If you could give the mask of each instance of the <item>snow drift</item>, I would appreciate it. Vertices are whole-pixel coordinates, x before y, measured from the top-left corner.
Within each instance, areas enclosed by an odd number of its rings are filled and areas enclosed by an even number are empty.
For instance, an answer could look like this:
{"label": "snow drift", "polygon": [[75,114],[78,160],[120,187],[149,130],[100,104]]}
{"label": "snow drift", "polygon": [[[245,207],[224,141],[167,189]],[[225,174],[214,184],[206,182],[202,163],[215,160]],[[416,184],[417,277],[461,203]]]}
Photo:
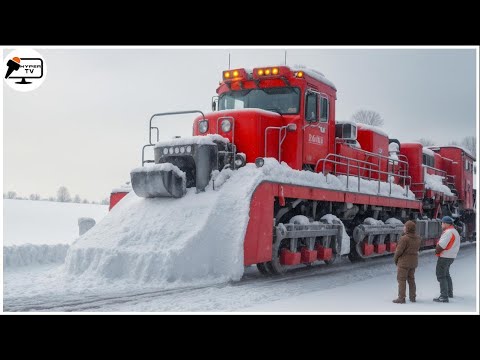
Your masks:
{"label": "snow drift", "polygon": [[441,192],[448,196],[452,196],[454,195],[451,191],[449,187],[445,185],[443,185],[443,177],[439,175],[429,174],[426,171],[424,174],[425,184],[425,188],[428,189],[432,189],[430,190]]}
{"label": "snow drift", "polygon": [[[98,277],[111,280],[120,279],[131,281],[153,282],[157,285],[166,286],[194,283],[198,284],[200,279],[207,282],[222,282],[240,279],[243,274],[243,241],[249,219],[250,198],[258,184],[266,180],[340,190],[345,189],[345,181],[334,176],[294,170],[284,163],[280,164],[275,159],[265,159],[265,165],[259,169],[252,163],[236,171],[228,170],[215,171],[205,192],[196,194],[194,189],[189,189],[183,198],[139,198],[131,191],[103,220],[73,243],[66,257],[66,270],[72,275]],[[362,181],[360,192],[377,192],[378,186],[376,182],[370,183]],[[404,189],[392,183],[392,196],[405,198]],[[380,187],[383,194],[388,195],[390,185]],[[354,191],[358,188],[352,185],[349,191]],[[407,198],[415,198],[410,191]]]}
{"label": "snow drift", "polygon": [[3,259],[4,269],[12,268],[13,267],[28,266],[38,264],[63,263],[65,259],[69,246],[68,244],[63,244],[49,245],[45,244],[41,245],[33,244],[25,244],[21,245],[3,246]]}

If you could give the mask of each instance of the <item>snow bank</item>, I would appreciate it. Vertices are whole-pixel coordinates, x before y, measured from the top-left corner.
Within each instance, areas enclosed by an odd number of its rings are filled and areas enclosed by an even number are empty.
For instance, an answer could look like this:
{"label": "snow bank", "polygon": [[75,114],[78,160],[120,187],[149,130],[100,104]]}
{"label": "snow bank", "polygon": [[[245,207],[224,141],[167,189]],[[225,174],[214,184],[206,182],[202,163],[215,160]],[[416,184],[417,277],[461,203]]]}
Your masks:
{"label": "snow bank", "polygon": [[434,151],[433,151],[430,149],[426,147],[423,147],[422,149],[422,153],[430,156],[434,157]]}
{"label": "snow bank", "polygon": [[[405,196],[406,192],[405,188],[393,183],[384,182],[380,181],[380,192],[379,189],[379,182],[374,180],[368,180],[350,176],[348,186],[348,190],[354,192],[358,192],[358,183],[360,180],[360,193],[376,195],[379,194],[385,196],[390,196],[398,198],[403,198],[416,199],[412,191],[408,190],[408,196]],[[347,183],[347,176],[343,175],[338,175],[338,180],[343,184],[342,188],[346,189]],[[391,185],[391,195],[390,192],[390,183]]]}
{"label": "snow bank", "polygon": [[379,226],[384,225],[384,222],[380,220],[375,219],[370,217],[369,217],[365,219],[363,223],[367,225],[372,225]]}
{"label": "snow bank", "polygon": [[443,185],[443,177],[438,175],[430,174],[426,173],[425,171],[424,177],[425,185],[426,189],[430,189],[436,191],[441,192],[448,196],[454,196],[449,187],[445,185]]}
{"label": "snow bank", "polygon": [[388,134],[382,130],[378,127],[377,126],[369,125],[362,123],[355,123],[355,124],[357,127],[358,128],[370,130],[380,135],[384,136],[388,138]]}
{"label": "snow bank", "polygon": [[25,244],[20,246],[15,245],[3,247],[3,259],[4,269],[15,267],[26,266],[37,264],[60,263],[64,262],[69,246],[68,244],[46,245]]}
{"label": "snow bank", "polygon": [[293,71],[297,71],[301,70],[302,71],[311,77],[316,79],[316,80],[320,81],[336,90],[337,90],[336,87],[333,82],[327,79],[324,74],[314,69],[306,67],[307,66],[301,65],[295,65],[290,69]]}
{"label": "snow bank", "polygon": [[[137,197],[133,192],[129,193],[103,220],[72,244],[65,263],[67,272],[76,276],[88,276],[111,280],[120,279],[137,282],[153,282],[158,286],[185,286],[202,282],[222,282],[240,279],[243,274],[243,242],[249,218],[250,199],[257,185],[264,181],[271,181],[341,190],[345,189],[343,180],[334,176],[294,170],[284,163],[280,164],[274,159],[267,158],[263,167],[257,168],[253,163],[234,171],[227,169],[220,172],[215,171],[206,192],[196,194],[194,189],[189,189],[183,199],[159,198],[146,199]],[[376,182],[361,181],[361,192],[378,186]],[[388,197],[388,184],[384,183],[381,189]],[[342,241],[342,253],[348,252],[344,247],[347,242]],[[406,198],[399,190],[397,196]],[[355,191],[356,185],[349,191]],[[349,237],[344,233],[344,240]]]}
{"label": "snow bank", "polygon": [[126,192],[127,193],[132,191],[132,188],[130,183],[129,182],[125,184],[122,184],[120,187],[114,188],[111,190],[111,193],[122,193]]}
{"label": "snow bank", "polygon": [[342,226],[342,232],[341,247],[336,251],[340,250],[340,255],[348,254],[350,251],[350,238],[346,231],[345,227],[343,223],[339,218],[334,215],[330,214],[326,214],[328,215],[325,215],[320,219],[325,220],[330,224],[335,224],[334,220],[339,222]]}
{"label": "snow bank", "polygon": [[79,235],[78,219],[81,217],[89,217],[94,218],[97,223],[108,213],[108,206],[104,205],[69,203],[64,203],[45,201],[20,200],[4,199],[3,204],[4,213],[3,218],[4,229],[3,230],[3,245],[10,245],[33,244],[40,245],[47,244],[51,245],[63,243],[72,243]]}
{"label": "snow bank", "polygon": [[396,225],[404,225],[402,221],[398,219],[394,218],[390,218],[386,220],[385,224]]}

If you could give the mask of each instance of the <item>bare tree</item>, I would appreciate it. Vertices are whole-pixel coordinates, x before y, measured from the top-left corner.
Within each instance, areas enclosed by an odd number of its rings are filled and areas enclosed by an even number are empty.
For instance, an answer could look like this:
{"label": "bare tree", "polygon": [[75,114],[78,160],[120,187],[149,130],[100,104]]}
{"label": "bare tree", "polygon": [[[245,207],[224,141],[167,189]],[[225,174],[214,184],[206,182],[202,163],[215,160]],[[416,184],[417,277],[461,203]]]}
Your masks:
{"label": "bare tree", "polygon": [[359,110],[352,115],[352,120],[356,122],[374,126],[381,126],[384,124],[384,120],[378,112],[371,110],[365,110],[361,109],[363,110]]}
{"label": "bare tree", "polygon": [[34,200],[36,201],[41,199],[39,198],[41,198],[39,194],[35,193],[31,193],[33,194],[29,194],[31,195],[29,196],[30,200]]}
{"label": "bare tree", "polygon": [[87,199],[83,199],[82,203],[85,204],[89,204],[89,201]]}
{"label": "bare tree", "polygon": [[459,145],[457,141],[452,140],[452,141],[449,142],[448,145],[453,146],[458,146]]}
{"label": "bare tree", "polygon": [[434,146],[435,144],[432,140],[425,138],[421,138],[417,141],[420,142],[423,146],[427,147],[428,146]]}
{"label": "bare tree", "polygon": [[14,191],[8,191],[7,194],[7,198],[10,199],[15,199],[17,195],[18,194]]}
{"label": "bare tree", "polygon": [[57,191],[57,201],[62,202],[71,202],[71,197],[69,191],[65,186],[61,186]]}
{"label": "bare tree", "polygon": [[48,199],[48,201],[51,201],[54,202],[58,200],[53,196],[50,196]]}
{"label": "bare tree", "polygon": [[462,141],[461,145],[473,155],[475,156],[476,152],[476,136],[466,136]]}
{"label": "bare tree", "polygon": [[103,205],[109,205],[110,203],[109,198],[106,198],[102,200],[101,203]]}
{"label": "bare tree", "polygon": [[77,203],[81,203],[81,199],[79,195],[77,193],[74,198],[73,202]]}

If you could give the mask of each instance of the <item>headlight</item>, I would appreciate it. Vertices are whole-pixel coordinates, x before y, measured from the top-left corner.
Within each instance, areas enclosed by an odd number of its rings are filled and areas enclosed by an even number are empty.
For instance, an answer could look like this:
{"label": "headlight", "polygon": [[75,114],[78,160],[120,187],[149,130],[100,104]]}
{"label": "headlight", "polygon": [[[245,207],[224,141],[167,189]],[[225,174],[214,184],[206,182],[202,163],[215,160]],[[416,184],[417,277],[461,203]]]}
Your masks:
{"label": "headlight", "polygon": [[231,129],[231,122],[228,120],[226,119],[222,121],[221,126],[223,132],[229,132]]}
{"label": "headlight", "polygon": [[246,158],[244,154],[242,153],[238,153],[240,154],[236,154],[235,159],[235,168],[239,168],[245,165],[246,163]]}
{"label": "headlight", "polygon": [[259,168],[259,167],[263,167],[264,163],[264,159],[262,157],[258,157],[255,161],[255,165]]}
{"label": "headlight", "polygon": [[187,153],[191,153],[192,149],[192,148],[189,144],[186,148]]}
{"label": "headlight", "polygon": [[207,132],[208,128],[208,122],[207,120],[203,120],[198,123],[198,126],[200,133],[204,134],[203,133]]}
{"label": "headlight", "polygon": [[168,148],[164,148],[163,150],[163,154],[166,155],[168,154]]}

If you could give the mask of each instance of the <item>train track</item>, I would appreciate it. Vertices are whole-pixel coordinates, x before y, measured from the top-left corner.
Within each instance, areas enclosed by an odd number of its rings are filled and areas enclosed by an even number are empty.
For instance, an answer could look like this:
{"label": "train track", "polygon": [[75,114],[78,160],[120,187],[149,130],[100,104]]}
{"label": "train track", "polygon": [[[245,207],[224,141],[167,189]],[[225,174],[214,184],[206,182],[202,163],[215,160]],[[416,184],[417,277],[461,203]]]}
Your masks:
{"label": "train track", "polygon": [[[139,292],[121,292],[98,295],[90,295],[79,297],[78,294],[68,295],[27,297],[4,298],[4,312],[39,312],[48,311],[68,312],[95,311],[114,311],[118,307],[126,307],[140,303],[156,301],[172,304],[159,311],[176,311],[174,304],[179,299],[194,299],[199,296],[206,303],[205,293],[223,294],[227,297],[231,294],[260,291],[273,292],[278,288],[295,285],[293,291],[302,291],[302,286],[318,279],[324,280],[322,288],[329,288],[338,286],[337,280],[341,278],[345,283],[363,280],[381,275],[396,272],[395,268],[392,264],[392,255],[382,257],[372,258],[364,262],[352,263],[345,259],[340,259],[332,265],[320,264],[307,267],[299,267],[279,276],[262,276],[254,267],[247,268],[241,281],[212,285],[208,285],[178,288],[168,290],[162,289]],[[420,253],[421,263],[435,262],[436,258],[432,254],[433,250],[425,250]],[[472,251],[464,251],[470,248],[475,248],[475,243],[462,243],[458,258],[470,255]],[[192,311],[203,311],[196,309]],[[332,278],[331,282],[327,281]]]}

